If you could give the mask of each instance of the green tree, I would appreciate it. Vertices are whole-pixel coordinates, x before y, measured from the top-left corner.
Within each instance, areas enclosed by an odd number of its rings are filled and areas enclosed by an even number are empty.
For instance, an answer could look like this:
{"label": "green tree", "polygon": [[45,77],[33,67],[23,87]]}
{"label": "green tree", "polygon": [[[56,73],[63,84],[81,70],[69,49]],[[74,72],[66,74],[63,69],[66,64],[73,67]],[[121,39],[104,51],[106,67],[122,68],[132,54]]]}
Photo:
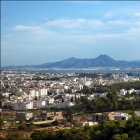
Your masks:
{"label": "green tree", "polygon": [[52,125],[57,126],[58,126],[60,122],[58,120],[54,120],[56,121],[52,122]]}
{"label": "green tree", "polygon": [[0,131],[4,125],[4,119],[5,118],[1,117],[1,111],[0,114]]}
{"label": "green tree", "polygon": [[14,131],[12,132],[8,132],[7,136],[6,134],[6,139],[9,140],[19,140],[23,138],[24,136],[23,132],[18,132]]}
{"label": "green tree", "polygon": [[129,92],[127,90],[127,92],[124,97],[129,98],[130,96]]}
{"label": "green tree", "polygon": [[28,127],[29,131],[30,129],[31,131],[36,129],[36,125],[32,124],[31,123]]}
{"label": "green tree", "polygon": [[82,103],[89,103],[87,96],[82,96],[81,99],[80,99]]}
{"label": "green tree", "polygon": [[73,115],[74,111],[70,108],[68,108],[66,112],[67,117],[68,121],[72,124],[73,120]]}
{"label": "green tree", "polygon": [[128,140],[128,134],[124,133],[125,134],[117,134],[113,135],[112,139],[110,140]]}
{"label": "green tree", "polygon": [[39,130],[35,131],[34,133],[32,133],[30,137],[34,140],[46,140],[47,136],[48,136],[48,132],[45,130]]}
{"label": "green tree", "polygon": [[19,130],[27,130],[29,128],[24,124],[20,124],[18,127]]}

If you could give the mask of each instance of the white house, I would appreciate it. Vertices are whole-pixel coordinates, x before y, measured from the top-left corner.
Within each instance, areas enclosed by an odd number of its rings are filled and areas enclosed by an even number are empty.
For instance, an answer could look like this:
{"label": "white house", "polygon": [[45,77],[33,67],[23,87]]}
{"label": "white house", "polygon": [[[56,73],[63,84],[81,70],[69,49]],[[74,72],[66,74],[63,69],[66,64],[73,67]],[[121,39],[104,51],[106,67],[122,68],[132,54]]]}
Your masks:
{"label": "white house", "polygon": [[131,90],[128,90],[129,95],[130,94],[136,91],[133,89],[129,89]]}
{"label": "white house", "polygon": [[126,96],[124,95],[128,92],[124,89],[121,89],[119,93],[120,96]]}

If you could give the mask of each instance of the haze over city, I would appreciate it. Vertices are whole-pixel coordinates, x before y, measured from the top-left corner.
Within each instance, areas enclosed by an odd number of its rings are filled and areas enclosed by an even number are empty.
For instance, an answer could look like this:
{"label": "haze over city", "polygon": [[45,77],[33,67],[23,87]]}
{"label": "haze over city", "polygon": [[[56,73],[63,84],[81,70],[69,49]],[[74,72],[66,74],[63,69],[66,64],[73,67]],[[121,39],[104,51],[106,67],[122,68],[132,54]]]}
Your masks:
{"label": "haze over city", "polygon": [[134,60],[140,60],[139,54],[140,50],[140,2],[138,1],[87,1],[89,2],[83,1],[40,1],[2,1],[1,4],[1,66],[14,65],[27,65],[32,64],[32,65],[58,61],[71,57],[82,58],[94,58],[101,54],[107,54],[116,60],[125,60],[129,61]]}

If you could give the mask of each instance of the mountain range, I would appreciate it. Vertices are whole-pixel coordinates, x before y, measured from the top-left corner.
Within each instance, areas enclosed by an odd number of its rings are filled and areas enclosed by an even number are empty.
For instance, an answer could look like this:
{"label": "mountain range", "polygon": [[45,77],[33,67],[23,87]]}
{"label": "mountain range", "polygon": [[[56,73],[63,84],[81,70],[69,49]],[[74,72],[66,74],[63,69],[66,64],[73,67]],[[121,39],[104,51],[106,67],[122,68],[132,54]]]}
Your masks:
{"label": "mountain range", "polygon": [[109,56],[105,54],[106,55],[102,55],[102,54],[100,55],[96,58],[90,58],[86,59],[88,58],[81,59],[72,57],[61,61],[56,62],[52,62],[46,63],[39,65],[33,65],[17,66],[10,66],[2,67],[3,69],[7,69],[24,68],[26,67],[31,68],[81,68],[98,67],[140,67],[140,63],[139,59],[138,61],[131,61],[119,60],[115,60]]}

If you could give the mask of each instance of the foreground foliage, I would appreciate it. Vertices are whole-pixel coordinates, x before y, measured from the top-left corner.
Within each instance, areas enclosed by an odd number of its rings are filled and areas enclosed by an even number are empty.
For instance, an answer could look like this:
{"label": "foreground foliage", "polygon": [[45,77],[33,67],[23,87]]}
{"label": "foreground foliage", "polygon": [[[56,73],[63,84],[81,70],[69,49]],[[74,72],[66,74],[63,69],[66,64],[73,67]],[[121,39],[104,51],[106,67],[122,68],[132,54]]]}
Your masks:
{"label": "foreground foliage", "polygon": [[101,124],[93,126],[88,126],[77,128],[75,127],[68,130],[69,129],[60,130],[55,132],[51,131],[42,130],[36,131],[33,134],[32,132],[31,138],[34,140],[73,140],[140,140],[140,117],[133,115],[132,119],[125,121],[120,120],[118,121],[102,121]]}

